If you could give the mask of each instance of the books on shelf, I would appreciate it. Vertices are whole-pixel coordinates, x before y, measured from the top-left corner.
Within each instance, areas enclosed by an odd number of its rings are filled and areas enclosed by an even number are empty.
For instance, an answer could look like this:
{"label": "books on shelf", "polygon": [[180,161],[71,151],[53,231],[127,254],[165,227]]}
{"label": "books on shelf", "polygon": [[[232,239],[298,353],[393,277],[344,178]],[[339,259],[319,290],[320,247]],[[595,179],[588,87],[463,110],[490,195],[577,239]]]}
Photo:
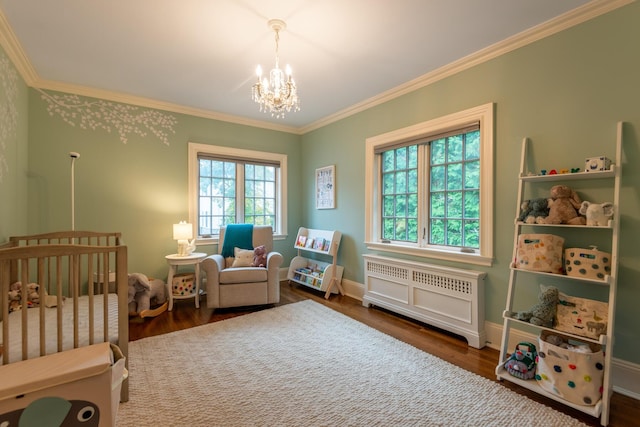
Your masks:
{"label": "books on shelf", "polygon": [[306,239],[305,248],[313,248],[314,240],[313,238],[308,238]]}
{"label": "books on shelf", "polygon": [[326,239],[320,238],[316,238],[314,242],[313,249],[320,250],[322,250],[325,240]]}
{"label": "books on shelf", "polygon": [[306,244],[307,237],[303,235],[299,235],[297,240],[296,242],[296,246],[301,247],[305,247],[305,242]]}

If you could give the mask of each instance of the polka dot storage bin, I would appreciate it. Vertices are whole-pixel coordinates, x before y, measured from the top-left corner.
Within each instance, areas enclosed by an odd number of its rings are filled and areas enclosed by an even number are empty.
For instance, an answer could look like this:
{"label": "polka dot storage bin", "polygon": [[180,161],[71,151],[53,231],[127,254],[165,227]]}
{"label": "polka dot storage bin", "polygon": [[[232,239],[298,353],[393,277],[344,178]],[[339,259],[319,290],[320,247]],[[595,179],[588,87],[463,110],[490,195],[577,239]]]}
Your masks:
{"label": "polka dot storage bin", "polygon": [[[545,330],[541,334],[539,340],[539,347],[535,379],[541,388],[570,402],[579,405],[592,406],[601,400],[604,374],[604,354],[600,345],[593,343],[581,343],[554,332]],[[565,344],[558,346],[547,341],[550,334],[561,338]]]}
{"label": "polka dot storage bin", "polygon": [[173,295],[178,295],[182,296],[194,294],[195,290],[195,273],[181,273],[174,275],[172,282],[172,287]]}
{"label": "polka dot storage bin", "polygon": [[611,254],[606,252],[598,251],[596,247],[592,245],[591,249],[575,248],[569,248],[565,249],[565,270],[567,275],[581,278],[597,280],[605,280],[605,277],[611,273]]}

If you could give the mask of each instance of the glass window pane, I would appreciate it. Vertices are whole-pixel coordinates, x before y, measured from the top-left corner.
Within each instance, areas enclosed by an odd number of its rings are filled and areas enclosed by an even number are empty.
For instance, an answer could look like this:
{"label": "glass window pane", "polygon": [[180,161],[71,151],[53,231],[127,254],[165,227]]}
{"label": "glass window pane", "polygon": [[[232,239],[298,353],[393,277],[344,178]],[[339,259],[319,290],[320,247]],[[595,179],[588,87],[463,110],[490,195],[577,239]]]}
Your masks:
{"label": "glass window pane", "polygon": [[447,162],[458,162],[463,160],[463,134],[459,135],[451,136],[446,138],[447,142]]}
{"label": "glass window pane", "polygon": [[480,159],[480,130],[474,131],[466,134],[465,151],[465,159],[467,160]]}
{"label": "glass window pane", "polygon": [[441,191],[445,189],[446,178],[445,180],[446,166],[438,166],[436,167],[432,167],[430,173],[430,185],[431,191]]}
{"label": "glass window pane", "polygon": [[431,193],[431,201],[430,205],[431,215],[429,215],[433,218],[445,218],[445,193]]}
{"label": "glass window pane", "polygon": [[385,239],[390,240],[394,240],[394,224],[395,222],[393,218],[387,218],[382,220],[382,238]]}
{"label": "glass window pane", "polygon": [[408,163],[407,167],[411,169],[414,169],[418,167],[418,148],[417,144],[412,146],[408,147]]}
{"label": "glass window pane", "polygon": [[445,220],[439,219],[435,219],[431,220],[430,235],[429,243],[436,245],[445,245]]}
{"label": "glass window pane", "polygon": [[406,169],[407,165],[407,147],[404,147],[396,149],[396,162],[395,169],[398,170]]}
{"label": "glass window pane", "polygon": [[405,193],[407,190],[407,173],[404,171],[400,172],[396,172],[395,177],[395,192],[398,193]]}
{"label": "glass window pane", "polygon": [[406,240],[406,221],[403,219],[398,218],[397,220],[396,218],[395,229],[395,239],[398,240]]}
{"label": "glass window pane", "polygon": [[462,218],[462,192],[448,192],[447,195],[447,201],[446,216],[449,218]]}
{"label": "glass window pane", "polygon": [[395,152],[392,150],[391,150],[384,152],[382,155],[382,171],[385,172],[393,171],[395,168]]}
{"label": "glass window pane", "polygon": [[394,197],[392,196],[383,196],[383,216],[386,217],[390,217],[394,215]]}
{"label": "glass window pane", "polygon": [[464,217],[470,219],[478,219],[480,215],[480,211],[479,190],[469,191],[464,192]]}
{"label": "glass window pane", "polygon": [[430,142],[430,156],[431,154],[430,161],[431,165],[444,164],[446,160],[445,153],[446,153],[445,146],[445,139],[441,139]]}
{"label": "glass window pane", "polygon": [[395,197],[395,216],[400,217],[402,217],[406,215],[407,198],[405,195],[399,195]]}
{"label": "glass window pane", "polygon": [[475,220],[471,221],[464,221],[464,246],[474,248],[479,248],[479,220]]}
{"label": "glass window pane", "polygon": [[473,161],[465,163],[464,170],[464,180],[465,188],[471,189],[472,188],[480,188],[480,161]]}
{"label": "glass window pane", "polygon": [[388,173],[383,175],[382,179],[383,183],[382,194],[393,194],[394,192],[394,174],[390,173]]}
{"label": "glass window pane", "polygon": [[447,190],[458,190],[462,188],[462,166],[461,162],[456,164],[449,164],[447,168]]}
{"label": "glass window pane", "polygon": [[450,246],[462,246],[462,220],[447,220],[447,229],[446,244]]}

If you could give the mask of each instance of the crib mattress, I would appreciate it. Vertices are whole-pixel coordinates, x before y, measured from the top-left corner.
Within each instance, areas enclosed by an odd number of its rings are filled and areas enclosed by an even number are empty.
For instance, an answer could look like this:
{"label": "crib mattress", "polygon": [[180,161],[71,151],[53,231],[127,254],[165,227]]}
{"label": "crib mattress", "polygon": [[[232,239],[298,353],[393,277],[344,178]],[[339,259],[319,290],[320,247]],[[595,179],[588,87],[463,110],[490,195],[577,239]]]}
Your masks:
{"label": "crib mattress", "polygon": [[[8,349],[9,361],[14,362],[22,360],[22,311],[16,311],[9,314],[7,320],[9,327],[9,339],[7,343],[3,338],[3,326],[0,320],[0,341]],[[39,308],[29,308],[27,321],[28,327],[28,359],[40,357],[40,333]],[[68,298],[62,307],[63,350],[68,350],[74,348],[74,301]],[[45,308],[45,320],[46,354],[58,353],[57,341],[58,337],[57,308]],[[80,296],[78,300],[78,333],[79,347],[90,345],[89,323],[89,296]],[[108,331],[109,341],[117,345],[118,331],[118,305],[117,294],[110,293],[108,297],[108,316],[109,320]],[[103,315],[103,295],[95,295],[93,299],[94,313],[94,343],[102,342],[104,334]]]}

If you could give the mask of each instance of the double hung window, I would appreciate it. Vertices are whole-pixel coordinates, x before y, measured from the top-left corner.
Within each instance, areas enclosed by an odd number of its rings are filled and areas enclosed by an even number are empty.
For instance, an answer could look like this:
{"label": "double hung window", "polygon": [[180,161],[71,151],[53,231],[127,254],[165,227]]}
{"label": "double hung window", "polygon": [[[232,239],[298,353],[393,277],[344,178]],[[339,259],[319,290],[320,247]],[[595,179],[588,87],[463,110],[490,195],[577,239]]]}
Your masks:
{"label": "double hung window", "polygon": [[367,244],[370,248],[489,265],[492,257],[493,187],[493,105],[483,106],[368,139],[367,146],[366,234]]}
{"label": "double hung window", "polygon": [[189,144],[190,220],[197,224],[198,239],[216,239],[222,226],[237,223],[250,223],[256,225],[272,225],[275,234],[280,234],[285,226],[286,217],[282,208],[286,199],[286,187],[283,178],[286,167],[286,155],[268,153],[191,143]]}

